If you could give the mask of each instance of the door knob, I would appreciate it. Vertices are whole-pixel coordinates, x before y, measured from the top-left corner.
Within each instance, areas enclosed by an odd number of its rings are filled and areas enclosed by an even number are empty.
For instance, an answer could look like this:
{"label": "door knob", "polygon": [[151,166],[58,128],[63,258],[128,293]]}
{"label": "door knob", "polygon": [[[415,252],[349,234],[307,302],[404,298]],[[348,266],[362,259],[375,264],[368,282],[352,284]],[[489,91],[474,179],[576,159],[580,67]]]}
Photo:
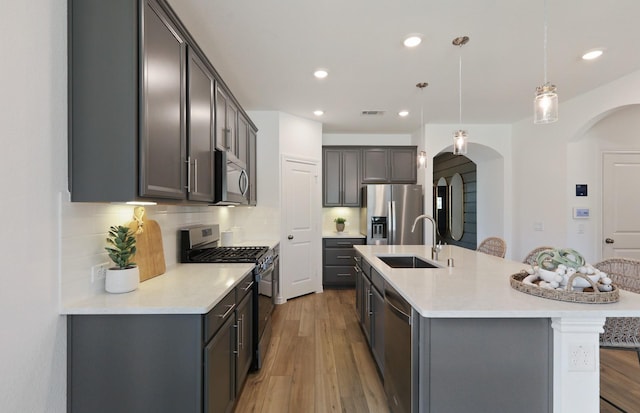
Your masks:
{"label": "door knob", "polygon": [[615,242],[614,240],[610,238],[606,238],[605,241],[605,243],[609,244],[613,244]]}
{"label": "door knob", "polygon": [[295,237],[293,235],[289,235],[287,238],[290,240],[291,240]]}

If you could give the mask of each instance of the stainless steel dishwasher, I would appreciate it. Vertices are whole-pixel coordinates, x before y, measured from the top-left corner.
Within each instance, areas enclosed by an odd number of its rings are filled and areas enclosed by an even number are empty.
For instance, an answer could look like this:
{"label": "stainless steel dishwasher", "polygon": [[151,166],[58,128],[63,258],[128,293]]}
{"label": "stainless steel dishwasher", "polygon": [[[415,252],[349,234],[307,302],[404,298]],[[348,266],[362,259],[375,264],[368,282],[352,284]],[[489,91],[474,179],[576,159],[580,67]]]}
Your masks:
{"label": "stainless steel dishwasher", "polygon": [[390,409],[392,413],[412,413],[412,371],[411,348],[412,334],[411,329],[412,309],[410,304],[403,299],[397,291],[387,284],[385,290],[385,305],[384,320],[385,346],[384,355],[385,359],[384,380],[384,386]]}

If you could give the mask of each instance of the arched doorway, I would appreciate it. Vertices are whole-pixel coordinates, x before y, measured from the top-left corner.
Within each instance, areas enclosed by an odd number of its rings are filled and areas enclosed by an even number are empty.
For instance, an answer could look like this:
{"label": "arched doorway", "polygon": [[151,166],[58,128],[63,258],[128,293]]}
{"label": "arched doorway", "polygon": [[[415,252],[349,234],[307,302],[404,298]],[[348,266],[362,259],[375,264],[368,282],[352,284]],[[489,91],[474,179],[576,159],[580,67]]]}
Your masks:
{"label": "arched doorway", "polygon": [[462,155],[454,155],[449,152],[444,152],[433,158],[433,167],[434,203],[433,207],[438,229],[438,242],[454,245],[470,249],[476,249],[477,243],[477,205],[476,201],[477,187],[477,166],[472,160]]}

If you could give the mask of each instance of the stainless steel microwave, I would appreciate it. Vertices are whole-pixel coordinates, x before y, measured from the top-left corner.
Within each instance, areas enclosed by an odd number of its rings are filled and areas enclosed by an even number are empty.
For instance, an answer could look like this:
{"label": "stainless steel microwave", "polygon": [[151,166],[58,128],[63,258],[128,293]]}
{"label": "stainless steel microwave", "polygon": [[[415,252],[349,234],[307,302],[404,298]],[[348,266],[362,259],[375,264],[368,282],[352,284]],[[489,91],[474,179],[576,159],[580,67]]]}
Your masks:
{"label": "stainless steel microwave", "polygon": [[215,190],[214,203],[217,205],[239,205],[248,204],[249,190],[249,176],[246,169],[246,165],[231,154],[226,151],[215,150]]}

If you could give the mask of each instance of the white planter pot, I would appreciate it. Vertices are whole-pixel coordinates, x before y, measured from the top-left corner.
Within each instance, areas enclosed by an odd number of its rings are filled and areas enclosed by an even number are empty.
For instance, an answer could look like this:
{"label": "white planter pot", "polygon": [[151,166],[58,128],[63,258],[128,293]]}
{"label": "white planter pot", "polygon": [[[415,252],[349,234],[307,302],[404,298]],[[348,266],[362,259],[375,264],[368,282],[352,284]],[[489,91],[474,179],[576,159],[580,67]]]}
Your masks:
{"label": "white planter pot", "polygon": [[137,266],[129,269],[108,269],[106,273],[105,286],[105,290],[110,293],[124,293],[132,291],[138,288],[139,284],[139,270]]}

